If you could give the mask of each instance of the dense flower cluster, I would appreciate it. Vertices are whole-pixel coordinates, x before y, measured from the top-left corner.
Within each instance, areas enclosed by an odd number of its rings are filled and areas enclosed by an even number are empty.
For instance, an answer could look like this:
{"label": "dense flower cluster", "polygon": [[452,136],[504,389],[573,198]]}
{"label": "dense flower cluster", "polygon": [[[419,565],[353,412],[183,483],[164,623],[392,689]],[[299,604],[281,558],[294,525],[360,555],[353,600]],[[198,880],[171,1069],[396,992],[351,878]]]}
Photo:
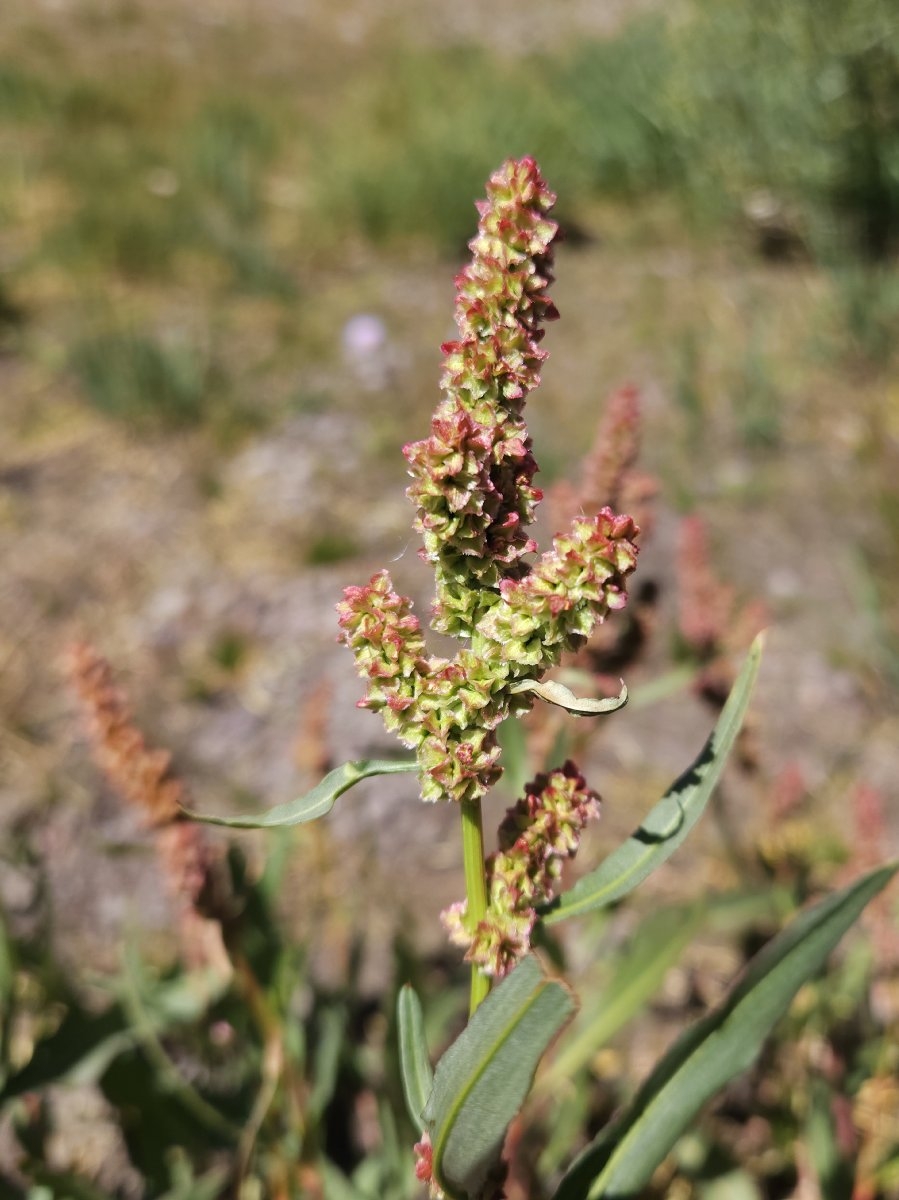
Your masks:
{"label": "dense flower cluster", "polygon": [[108,661],[87,642],[72,644],[68,651],[68,671],[74,688],[84,710],[96,762],[118,792],[130,803],[140,809],[148,823],[159,826],[178,818],[184,797],[184,786],[171,770],[171,756],[167,751],[150,749],[134,721],[125,695],[114,683]]}
{"label": "dense flower cluster", "polygon": [[558,662],[563,650],[576,648],[588,637],[596,622],[603,620],[610,610],[623,608],[626,603],[624,580],[635,565],[636,551],[632,540],[638,533],[630,517],[614,515],[608,508],[591,518],[576,518],[569,533],[555,537],[552,548],[523,580],[505,580],[500,587],[500,597],[479,624],[478,632],[500,647],[513,662],[543,671]]}
{"label": "dense flower cluster", "polygon": [[420,1141],[414,1145],[415,1162],[415,1175],[420,1182],[427,1185],[431,1200],[443,1200],[445,1194],[434,1179],[433,1170],[433,1150],[429,1133],[425,1130]]}
{"label": "dense flower cluster", "polygon": [[479,965],[486,974],[500,978],[528,953],[537,907],[551,899],[563,860],[574,857],[586,822],[600,813],[599,798],[587,785],[577,768],[569,761],[560,769],[537,777],[525,790],[525,797],[509,810],[499,830],[499,849],[487,860],[488,908],[486,916],[473,931],[466,926],[466,903],[452,905],[442,916],[453,943],[465,947],[467,959]]}
{"label": "dense flower cluster", "polygon": [[543,322],[559,315],[545,290],[552,281],[552,244],[558,228],[547,216],[556,198],[546,187],[533,160],[507,163],[487,184],[488,200],[479,203],[479,234],[471,241],[472,261],[457,277],[456,320],[460,338],[444,345],[443,397],[433,417],[430,437],[403,448],[414,480],[408,494],[418,507],[416,527],[424,536],[424,555],[434,565],[437,583],[436,626],[453,635],[471,635],[481,612],[485,588],[494,588],[502,578],[518,576],[522,557],[536,548],[526,531],[542,493],[532,485],[537,467],[522,414],[527,394],[539,384],[539,368],[546,356],[539,348]]}
{"label": "dense flower cluster", "polygon": [[533,567],[524,558],[537,548],[526,531],[542,493],[532,485],[536,467],[522,413],[527,394],[540,383],[542,323],[558,315],[548,295],[556,224],[547,217],[554,200],[532,159],[507,162],[489,181],[469,266],[457,276],[456,320],[460,337],[444,346],[443,398],[434,415],[429,437],[404,447],[413,481],[408,493],[417,506],[416,527],[424,537],[423,555],[436,570],[433,626],[468,643],[452,660],[427,655],[420,625],[408,600],[395,592],[386,571],[375,575],[365,587],[348,587],[338,608],[342,639],[354,652],[359,671],[370,683],[362,705],[382,714],[387,727],[418,753],[423,799],[478,800],[500,776],[495,729],[507,716],[528,710],[533,698],[511,691],[520,680],[538,678],[568,650],[577,648],[608,613],[625,605],[625,580],[635,566],[637,529],[632,520],[605,507],[598,515],[578,518]]}
{"label": "dense flower cluster", "polygon": [[509,715],[527,710],[532,699],[510,691],[510,686],[524,678],[537,678],[558,662],[564,650],[576,649],[589,635],[595,623],[626,602],[624,579],[635,563],[634,522],[605,510],[593,518],[574,521],[571,533],[555,538],[553,549],[522,580],[504,580],[480,622],[470,648],[463,648],[453,660],[425,656],[421,626],[411,611],[411,602],[393,591],[387,572],[376,574],[366,587],[348,587],[338,608],[343,641],[355,651],[358,669],[371,681],[362,706],[381,713],[387,727],[418,752],[423,799],[479,799],[500,776],[495,729]]}

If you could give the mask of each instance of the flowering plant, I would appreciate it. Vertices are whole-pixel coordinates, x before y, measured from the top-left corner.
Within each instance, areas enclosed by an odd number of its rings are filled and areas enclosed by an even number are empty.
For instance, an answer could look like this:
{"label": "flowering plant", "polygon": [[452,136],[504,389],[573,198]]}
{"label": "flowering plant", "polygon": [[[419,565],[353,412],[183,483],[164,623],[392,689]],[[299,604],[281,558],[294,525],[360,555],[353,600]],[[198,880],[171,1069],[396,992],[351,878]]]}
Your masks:
{"label": "flowering plant", "polygon": [[[435,1195],[476,1198],[502,1195],[505,1133],[526,1096],[542,1055],[576,1010],[574,997],[531,950],[536,930],[618,902],[672,855],[698,821],[718,780],[746,712],[762,649],[757,639],[704,749],[627,840],[565,893],[553,896],[562,861],[574,855],[584,824],[599,812],[599,799],[571,761],[531,782],[500,826],[498,850],[485,857],[480,801],[502,774],[497,727],[524,714],[539,697],[581,716],[613,711],[627,701],[626,689],[608,700],[580,699],[545,674],[626,601],[627,579],[636,566],[638,529],[631,517],[606,508],[576,515],[538,560],[528,529],[542,495],[533,482],[537,468],[523,414],[525,400],[539,383],[543,324],[559,315],[548,295],[557,227],[549,216],[554,200],[533,160],[508,161],[489,180],[469,265],[456,277],[458,339],[445,345],[442,393],[427,438],[405,446],[423,551],[436,576],[433,628],[461,642],[454,659],[428,654],[421,624],[385,571],[346,591],[338,607],[341,636],[368,685],[363,701],[414,754],[413,759],[353,762],[333,771],[309,794],[260,816],[203,819],[240,827],[296,824],[326,815],[341,794],[364,777],[406,770],[417,772],[423,800],[452,802],[460,808],[466,897],[443,914],[447,931],[472,965],[471,1019],[432,1074],[419,999],[406,987],[399,999],[401,1065],[408,1108],[421,1133],[416,1172]],[[898,868],[882,866],[805,912],[766,946],[722,1004],[674,1044],[633,1099],[562,1174],[556,1200],[635,1195],[708,1097],[750,1062],[802,983],[819,969],[844,932]]]}
{"label": "flowering plant", "polygon": [[[636,564],[636,525],[607,508],[591,516],[578,516],[534,567],[525,558],[537,548],[527,531],[542,493],[532,484],[537,468],[523,414],[525,399],[540,383],[542,324],[559,315],[547,294],[557,225],[547,217],[555,199],[532,160],[510,161],[489,180],[471,264],[457,276],[456,321],[460,338],[444,345],[443,397],[434,414],[430,436],[403,449],[414,481],[408,493],[417,506],[416,526],[437,580],[432,626],[463,642],[454,660],[427,655],[421,628],[408,599],[395,593],[386,571],[375,575],[366,587],[348,587],[338,608],[343,638],[370,684],[363,706],[382,713],[387,727],[416,751],[422,799],[459,802],[466,832],[468,900],[446,915],[452,937],[488,975],[501,976],[527,952],[536,899],[550,899],[552,875],[561,855],[573,855],[584,820],[598,812],[598,801],[572,764],[534,783],[524,807],[506,829],[507,846],[490,861],[485,885],[479,803],[501,774],[496,730],[502,721],[527,711],[545,671],[586,640],[595,624],[626,603],[625,580]],[[484,982],[474,975],[474,1005],[485,993]]]}

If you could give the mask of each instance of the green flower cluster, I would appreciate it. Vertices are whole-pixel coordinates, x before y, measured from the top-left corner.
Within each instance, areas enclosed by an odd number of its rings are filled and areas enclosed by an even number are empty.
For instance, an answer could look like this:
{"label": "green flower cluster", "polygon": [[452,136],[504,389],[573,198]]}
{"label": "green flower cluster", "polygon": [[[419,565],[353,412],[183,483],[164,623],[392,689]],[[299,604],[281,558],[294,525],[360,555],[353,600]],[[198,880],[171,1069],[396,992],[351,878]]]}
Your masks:
{"label": "green flower cluster", "polygon": [[556,198],[546,187],[532,159],[508,162],[487,183],[487,200],[479,203],[479,232],[470,245],[473,261],[457,276],[456,321],[460,338],[444,345],[443,397],[433,417],[430,437],[403,448],[414,480],[408,494],[418,507],[416,527],[424,536],[424,556],[434,564],[437,584],[436,627],[455,636],[471,636],[490,596],[484,589],[495,588],[504,577],[518,578],[522,572],[521,557],[537,548],[526,532],[542,494],[532,483],[537,467],[522,414],[526,397],[540,382],[539,369],[547,354],[539,349],[544,322],[559,315],[545,291],[552,281],[552,244],[558,229],[547,216]]}
{"label": "green flower cluster", "polygon": [[555,537],[552,548],[523,580],[505,580],[499,587],[500,596],[478,625],[481,639],[500,646],[514,663],[543,671],[556,664],[564,650],[578,648],[592,632],[594,625],[612,610],[623,608],[627,599],[623,582],[636,563],[636,550],[632,540],[638,532],[630,517],[614,515],[608,507],[592,518],[576,517],[569,533]]}
{"label": "green flower cluster", "polygon": [[452,660],[426,656],[421,627],[407,599],[395,593],[386,571],[374,576],[367,586],[347,588],[338,609],[342,640],[353,649],[359,671],[370,683],[362,705],[383,714],[386,726],[417,751],[423,799],[479,800],[500,775],[495,729],[507,716],[527,711],[533,698],[511,691],[514,684],[539,677],[569,649],[577,648],[609,611],[626,604],[625,579],[635,566],[637,529],[631,518],[603,509],[596,517],[579,517],[535,566],[524,560],[537,547],[526,531],[542,493],[532,485],[537,467],[522,414],[526,396],[540,381],[542,323],[558,315],[545,290],[551,281],[552,243],[558,228],[547,216],[555,200],[531,158],[508,162],[489,180],[470,265],[457,276],[456,318],[460,339],[444,345],[443,395],[434,416],[429,437],[404,447],[413,481],[408,493],[418,507],[416,527],[424,537],[423,555],[436,570],[433,628],[468,642]]}
{"label": "green flower cluster", "polygon": [[466,959],[477,964],[485,974],[498,978],[508,973],[528,952],[538,906],[550,900],[564,860],[574,857],[586,822],[600,813],[599,795],[590,790],[577,768],[569,760],[562,768],[538,777],[525,788],[525,797],[509,810],[499,830],[499,850],[487,859],[488,905],[486,916],[471,930],[466,923],[466,902],[453,905],[441,915],[451,941],[466,949]]}

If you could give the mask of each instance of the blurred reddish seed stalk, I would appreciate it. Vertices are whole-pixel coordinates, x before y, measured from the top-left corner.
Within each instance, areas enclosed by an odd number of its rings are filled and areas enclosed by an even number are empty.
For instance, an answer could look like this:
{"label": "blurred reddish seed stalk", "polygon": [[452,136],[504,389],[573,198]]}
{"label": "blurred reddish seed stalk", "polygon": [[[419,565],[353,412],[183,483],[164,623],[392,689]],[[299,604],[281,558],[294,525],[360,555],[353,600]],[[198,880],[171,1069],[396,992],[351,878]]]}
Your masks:
{"label": "blurred reddish seed stalk", "polygon": [[83,713],[94,760],[112,788],[139,812],[144,823],[151,829],[173,898],[179,903],[184,951],[189,961],[222,967],[226,964],[220,930],[230,917],[227,871],[221,846],[212,844],[202,827],[185,819],[179,806],[187,799],[184,786],[171,770],[171,756],[167,751],[150,749],[136,725],[124,692],[115,684],[109,662],[86,641],[72,644],[66,656],[67,672]]}
{"label": "blurred reddish seed stalk", "polygon": [[742,651],[767,623],[765,604],[758,600],[741,603],[734,587],[721,581],[713,569],[706,522],[697,514],[684,519],[681,524],[677,560],[679,587],[678,621],[680,634],[685,644],[698,660],[701,668],[695,684],[696,692],[717,709],[722,706],[734,682],[733,656],[736,651]]}
{"label": "blurred reddish seed stalk", "polygon": [[627,385],[611,393],[597,427],[593,445],[583,460],[579,485],[563,478],[554,484],[547,496],[556,528],[568,522],[579,513],[596,512],[605,506],[632,514],[645,540],[652,523],[652,502],[658,491],[658,483],[653,477],[637,468],[641,442],[641,414],[639,393],[636,387]]}

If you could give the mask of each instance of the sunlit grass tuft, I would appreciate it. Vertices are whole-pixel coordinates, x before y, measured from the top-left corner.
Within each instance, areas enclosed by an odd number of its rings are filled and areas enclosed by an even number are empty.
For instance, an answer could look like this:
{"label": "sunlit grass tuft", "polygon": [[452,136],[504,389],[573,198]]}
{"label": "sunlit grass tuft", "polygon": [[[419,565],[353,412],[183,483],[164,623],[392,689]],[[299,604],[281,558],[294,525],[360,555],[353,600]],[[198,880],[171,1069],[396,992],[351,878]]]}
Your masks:
{"label": "sunlit grass tuft", "polygon": [[70,366],[86,398],[98,411],[136,427],[185,427],[199,424],[207,416],[214,401],[216,370],[214,364],[191,346],[167,341],[136,330],[118,329],[90,334],[77,341],[71,349]]}
{"label": "sunlit grass tuft", "polygon": [[673,181],[678,159],[660,124],[660,73],[664,64],[663,26],[657,21],[640,22],[613,41],[590,43],[562,58],[532,58],[525,64],[499,59],[472,45],[444,50],[395,50],[387,70],[381,61],[353,81],[327,123],[311,136],[319,144],[311,186],[317,222],[336,239],[348,230],[376,242],[394,242],[412,236],[425,237],[452,254],[462,249],[470,229],[472,197],[477,194],[477,182],[496,161],[527,153],[539,159],[565,201],[562,222],[595,194],[629,199]]}

